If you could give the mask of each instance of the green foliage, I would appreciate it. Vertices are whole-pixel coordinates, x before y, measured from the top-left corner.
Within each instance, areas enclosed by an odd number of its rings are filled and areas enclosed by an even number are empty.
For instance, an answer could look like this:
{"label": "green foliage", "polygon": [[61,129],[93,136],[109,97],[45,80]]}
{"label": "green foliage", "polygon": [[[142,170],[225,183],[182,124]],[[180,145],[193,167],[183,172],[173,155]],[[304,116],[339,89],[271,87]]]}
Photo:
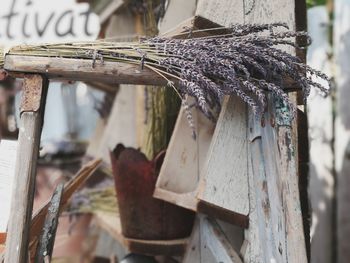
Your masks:
{"label": "green foliage", "polygon": [[309,8],[320,5],[326,5],[327,0],[306,0],[307,6]]}

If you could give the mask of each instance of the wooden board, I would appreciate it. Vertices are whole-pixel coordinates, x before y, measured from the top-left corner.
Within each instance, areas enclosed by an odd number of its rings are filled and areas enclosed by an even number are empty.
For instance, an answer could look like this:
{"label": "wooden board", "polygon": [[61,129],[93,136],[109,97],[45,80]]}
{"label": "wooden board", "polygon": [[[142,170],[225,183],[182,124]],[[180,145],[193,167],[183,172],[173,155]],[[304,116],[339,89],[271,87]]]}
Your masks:
{"label": "wooden board", "polygon": [[[271,97],[269,101],[269,109],[265,116],[265,126],[261,128],[261,121],[250,114],[249,129],[251,138],[250,151],[252,170],[252,175],[256,198],[255,207],[257,214],[257,228],[251,230],[259,233],[251,233],[250,237],[259,236],[263,262],[269,262],[273,260],[277,262],[307,262],[306,249],[299,195],[298,180],[298,166],[296,124],[284,119],[282,114],[287,108]],[[286,22],[292,30],[296,28],[296,12],[303,12],[305,7],[297,5],[299,1],[289,1],[285,0],[275,1],[267,1],[257,0],[245,2],[245,23],[254,23]],[[250,240],[251,244],[255,245],[254,240]],[[288,52],[295,52],[291,49],[287,49]],[[259,252],[258,248],[253,250]]]}
{"label": "wooden board", "polygon": [[214,124],[209,121],[199,110],[194,108],[192,111],[194,121],[196,126],[197,140],[192,139],[192,132],[189,126],[185,115],[185,111],[181,108],[167,151],[159,176],[154,193],[154,197],[173,203],[192,210],[197,210],[197,201],[196,196],[200,175],[201,169],[204,165],[206,156],[214,129]]}
{"label": "wooden board", "polygon": [[135,253],[150,255],[183,255],[188,239],[164,240],[145,240],[133,239],[127,238],[122,235],[120,219],[118,213],[97,212],[94,216],[96,221],[96,224],[107,231],[109,233],[129,251]]}
{"label": "wooden board", "polygon": [[231,245],[226,235],[222,230],[216,220],[210,219],[206,216],[200,215],[196,220],[192,234],[188,243],[187,249],[184,258],[182,262],[185,263],[199,262],[204,263],[222,262],[229,263],[242,263],[242,261],[238,254]]}
{"label": "wooden board", "polygon": [[[249,139],[247,165],[248,169],[249,209],[250,219],[249,223],[250,227],[245,232],[245,240],[242,250],[246,262],[307,262],[306,256],[305,243],[299,197],[297,170],[297,155],[295,129],[281,120],[275,119],[276,113],[274,105],[267,115],[265,128],[260,129],[261,120],[254,117],[252,113],[246,115],[249,120],[248,133]],[[287,22],[293,30],[296,26],[296,13],[303,14],[303,6],[296,6],[296,1],[281,0],[277,1],[249,0],[243,1],[237,0],[226,2],[216,1],[198,1],[198,12],[213,21],[225,25],[232,23],[256,23]],[[273,128],[269,123],[276,124]],[[276,110],[281,112],[283,108]],[[228,159],[232,159],[232,155]]]}
{"label": "wooden board", "polygon": [[[242,166],[238,167],[231,165],[225,165],[225,159],[232,160],[232,151],[235,151],[237,137],[243,144],[235,156],[245,158],[247,153],[246,148],[246,125],[235,125],[242,122],[239,117],[246,118],[246,115],[235,117],[234,112],[246,108],[242,103],[236,100],[241,107],[239,109],[227,107],[227,101],[225,101],[219,120],[220,126],[215,129],[215,142],[212,143],[211,148],[208,153],[209,144],[213,133],[214,125],[209,122],[206,118],[196,111],[194,116],[198,134],[198,138],[195,142],[191,137],[191,133],[184,115],[184,109],[180,112],[156,186],[154,197],[162,199],[184,207],[193,210],[213,215],[222,219],[247,227],[248,223],[247,217],[248,211],[247,161],[239,160]],[[191,22],[191,26],[198,27],[211,24],[214,28],[220,26],[214,22],[198,16]],[[184,31],[184,24],[190,22],[190,20],[185,22],[176,29],[171,31],[174,34],[178,34]],[[231,149],[229,154],[222,152],[228,138]],[[240,131],[239,135],[235,134],[238,130],[233,127],[245,127]],[[226,109],[231,110],[230,114],[226,114]],[[226,125],[228,119],[231,125]],[[204,167],[205,174],[201,174]],[[236,118],[232,122],[231,118]],[[233,175],[232,171],[237,171]],[[239,201],[235,200],[240,197]],[[223,153],[218,155],[219,152]]]}
{"label": "wooden board", "polygon": [[[41,130],[43,121],[45,97],[48,85],[48,82],[39,75],[27,76],[24,80],[24,94],[28,93],[28,97],[22,97],[22,106],[28,111],[22,112],[20,122],[17,156],[16,161],[15,178],[13,184],[10,219],[8,226],[8,234],[6,244],[5,263],[16,263],[27,262],[30,223],[31,219],[35,190],[36,164],[39,152]],[[30,96],[32,90],[38,91]],[[31,106],[33,106],[33,110],[29,112]]]}
{"label": "wooden board", "polygon": [[[223,215],[223,219],[240,225],[244,227],[248,227],[248,218],[249,208],[248,191],[247,140],[247,119],[246,104],[237,97],[227,97],[223,103],[223,107],[219,117],[208,153],[206,163],[201,177],[201,181],[197,198],[203,203],[198,207],[202,208],[204,204],[209,204],[211,208],[216,207],[216,209],[224,210],[226,212],[219,214],[215,213],[217,217]],[[202,212],[210,213],[210,210],[206,209]]]}
{"label": "wooden board", "polygon": [[81,81],[99,81],[112,84],[132,84],[155,85],[167,86],[167,81],[159,75],[148,69],[147,68],[141,69],[141,65],[130,64],[126,63],[105,61],[103,64],[96,62],[95,67],[92,67],[92,60],[86,59],[57,58],[53,57],[38,57],[11,55],[6,55],[4,68],[10,72],[10,74],[17,72],[20,73],[33,73],[44,74],[51,79],[59,79]]}

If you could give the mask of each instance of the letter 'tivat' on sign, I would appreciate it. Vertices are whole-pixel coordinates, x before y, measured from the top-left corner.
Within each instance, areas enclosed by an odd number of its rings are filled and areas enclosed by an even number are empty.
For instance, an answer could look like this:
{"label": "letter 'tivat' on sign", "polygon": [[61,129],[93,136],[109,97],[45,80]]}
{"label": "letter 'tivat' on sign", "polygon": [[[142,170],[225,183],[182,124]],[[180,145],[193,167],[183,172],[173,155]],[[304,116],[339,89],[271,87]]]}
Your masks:
{"label": "letter 'tivat' on sign", "polygon": [[10,45],[28,43],[41,43],[71,41],[77,40],[81,41],[92,40],[96,39],[100,29],[100,25],[98,16],[90,11],[88,3],[78,3],[74,0],[1,0],[0,19],[0,43],[4,45]]}

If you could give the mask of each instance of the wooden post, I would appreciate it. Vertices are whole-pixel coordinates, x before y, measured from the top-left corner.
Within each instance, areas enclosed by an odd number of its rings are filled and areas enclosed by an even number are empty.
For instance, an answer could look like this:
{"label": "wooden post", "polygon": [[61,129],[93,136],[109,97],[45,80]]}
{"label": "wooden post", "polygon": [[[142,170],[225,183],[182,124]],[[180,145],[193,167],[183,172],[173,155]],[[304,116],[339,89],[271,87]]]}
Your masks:
{"label": "wooden post", "polygon": [[[246,262],[254,262],[256,257],[252,252],[257,253],[262,262],[307,262],[306,246],[299,195],[298,178],[298,154],[296,129],[297,125],[296,121],[291,123],[288,117],[284,119],[284,114],[287,110],[285,105],[272,97],[270,97],[268,111],[265,116],[264,126],[251,113],[249,117],[250,128],[249,126],[250,145],[248,151],[251,157],[252,181],[249,182],[252,191],[255,191],[255,201],[251,199],[252,213],[256,213],[255,217],[258,222],[249,222],[257,228],[246,231],[246,239],[249,243],[246,258]],[[303,21],[297,21],[302,18],[305,11],[305,3],[299,0],[292,1],[288,0],[269,1],[263,0],[244,1],[244,23],[263,23],[286,22],[291,30],[301,29]],[[260,240],[260,248],[256,248],[257,243],[255,237]],[[284,51],[295,53],[291,48]],[[294,95],[291,99],[296,103]],[[250,231],[258,231],[253,233]]]}
{"label": "wooden post", "polygon": [[[245,241],[242,247],[242,256],[245,262],[307,262],[298,184],[298,165],[296,127],[296,122],[292,124],[281,117],[286,106],[281,105],[272,98],[269,99],[269,108],[263,128],[260,120],[256,119],[252,113],[245,115],[248,120],[247,138],[248,142],[247,147],[248,161],[247,159],[249,192],[249,228],[245,232]],[[296,22],[298,18],[303,16],[305,9],[300,0],[280,0],[276,1],[266,0],[238,0],[230,1],[214,0],[212,1],[199,1],[197,13],[219,24],[227,26],[234,22],[239,23],[263,23],[286,22],[292,31],[299,27]],[[232,161],[232,156],[226,157]],[[287,52],[294,52],[290,48]],[[236,120],[231,118],[232,123]]]}
{"label": "wooden post", "polygon": [[11,211],[9,223],[5,254],[5,263],[25,263],[28,259],[28,246],[29,234],[35,188],[36,166],[39,150],[41,132],[43,121],[45,99],[48,85],[48,81],[39,75],[25,75],[23,83],[23,90],[19,134],[17,158],[11,206]]}

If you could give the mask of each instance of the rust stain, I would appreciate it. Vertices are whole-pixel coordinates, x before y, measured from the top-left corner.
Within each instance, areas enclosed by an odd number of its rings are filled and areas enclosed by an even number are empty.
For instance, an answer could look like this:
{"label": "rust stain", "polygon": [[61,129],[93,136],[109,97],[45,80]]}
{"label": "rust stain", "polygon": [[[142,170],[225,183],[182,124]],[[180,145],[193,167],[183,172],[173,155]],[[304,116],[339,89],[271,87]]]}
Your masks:
{"label": "rust stain", "polygon": [[270,119],[270,125],[273,127],[275,127],[275,117],[272,113]]}
{"label": "rust stain", "polygon": [[[265,217],[269,217],[270,210],[270,206],[269,199],[267,197],[263,200],[262,201],[262,207],[264,211],[264,214],[267,216]],[[268,195],[268,189],[267,182],[265,179],[262,183],[262,191]]]}
{"label": "rust stain", "polygon": [[42,92],[43,80],[41,76],[37,75],[26,75],[23,82],[23,91],[21,105],[21,112],[29,111],[33,112],[37,112],[39,110],[41,103]]}
{"label": "rust stain", "polygon": [[264,213],[266,217],[269,217],[270,211],[270,204],[268,199],[266,199],[262,201],[262,206]]}

